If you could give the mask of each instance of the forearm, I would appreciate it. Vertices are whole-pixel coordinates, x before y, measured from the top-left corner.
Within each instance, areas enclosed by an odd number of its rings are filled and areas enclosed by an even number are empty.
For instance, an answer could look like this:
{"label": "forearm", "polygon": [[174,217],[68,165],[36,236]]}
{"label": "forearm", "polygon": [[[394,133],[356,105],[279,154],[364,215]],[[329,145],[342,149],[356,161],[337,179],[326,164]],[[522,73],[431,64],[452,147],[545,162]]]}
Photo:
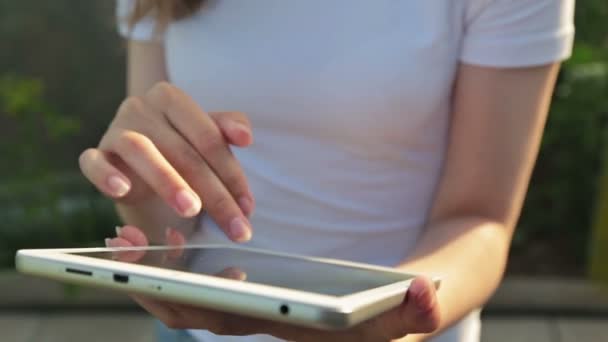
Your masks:
{"label": "forearm", "polygon": [[165,231],[168,226],[177,229],[187,237],[191,235],[195,228],[197,218],[184,218],[177,215],[159,196],[151,200],[134,204],[116,204],[116,210],[123,223],[136,226],[142,230],[153,244],[159,244],[165,242]]}
{"label": "forearm", "polygon": [[[440,289],[437,293],[442,316],[439,332],[455,323],[471,311],[482,306],[494,292],[503,276],[511,237],[509,231],[503,224],[487,219],[472,217],[462,217],[434,223],[421,238],[412,256],[400,266],[403,270],[441,276],[442,280]],[[428,336],[416,335],[410,335],[406,341],[424,340]]]}

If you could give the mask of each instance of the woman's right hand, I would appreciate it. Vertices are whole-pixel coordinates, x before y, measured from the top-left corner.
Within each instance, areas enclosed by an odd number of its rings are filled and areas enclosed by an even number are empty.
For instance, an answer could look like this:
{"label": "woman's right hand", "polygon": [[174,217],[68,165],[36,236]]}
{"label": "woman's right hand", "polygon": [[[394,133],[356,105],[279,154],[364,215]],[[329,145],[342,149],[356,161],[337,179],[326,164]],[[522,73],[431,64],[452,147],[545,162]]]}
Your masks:
{"label": "woman's right hand", "polygon": [[181,217],[194,217],[204,208],[232,240],[242,242],[251,239],[251,226],[247,218],[254,209],[254,200],[243,171],[230,149],[229,144],[244,148],[252,143],[251,127],[246,116],[237,112],[205,113],[191,97],[176,87],[164,81],[153,86],[144,96],[131,96],[123,102],[97,148],[86,149],[81,155],[79,161],[82,172],[100,191],[121,204],[134,205],[159,197]]}

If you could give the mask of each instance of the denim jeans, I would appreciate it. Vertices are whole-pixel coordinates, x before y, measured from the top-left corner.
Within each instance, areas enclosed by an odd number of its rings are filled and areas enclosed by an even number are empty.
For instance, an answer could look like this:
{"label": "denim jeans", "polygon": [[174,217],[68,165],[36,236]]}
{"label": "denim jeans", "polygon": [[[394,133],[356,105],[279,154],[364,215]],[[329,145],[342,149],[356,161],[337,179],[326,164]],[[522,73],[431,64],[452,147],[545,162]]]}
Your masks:
{"label": "denim jeans", "polygon": [[167,328],[163,323],[157,320],[155,323],[155,329],[158,342],[199,342],[186,330],[175,330]]}

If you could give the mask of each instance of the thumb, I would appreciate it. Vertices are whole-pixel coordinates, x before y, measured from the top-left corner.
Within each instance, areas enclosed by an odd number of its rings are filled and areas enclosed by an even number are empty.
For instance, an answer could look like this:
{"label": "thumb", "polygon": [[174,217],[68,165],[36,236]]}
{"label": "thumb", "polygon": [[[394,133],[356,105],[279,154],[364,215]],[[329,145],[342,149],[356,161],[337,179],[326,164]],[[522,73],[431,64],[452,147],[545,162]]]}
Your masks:
{"label": "thumb", "polygon": [[221,131],[228,143],[240,147],[248,147],[253,141],[250,122],[244,113],[236,112],[211,112],[209,114]]}
{"label": "thumb", "polygon": [[405,301],[400,308],[400,320],[409,333],[429,333],[438,329],[440,324],[441,316],[439,305],[436,295],[436,291],[434,283],[429,279],[425,277],[416,277],[412,282],[407,292]]}

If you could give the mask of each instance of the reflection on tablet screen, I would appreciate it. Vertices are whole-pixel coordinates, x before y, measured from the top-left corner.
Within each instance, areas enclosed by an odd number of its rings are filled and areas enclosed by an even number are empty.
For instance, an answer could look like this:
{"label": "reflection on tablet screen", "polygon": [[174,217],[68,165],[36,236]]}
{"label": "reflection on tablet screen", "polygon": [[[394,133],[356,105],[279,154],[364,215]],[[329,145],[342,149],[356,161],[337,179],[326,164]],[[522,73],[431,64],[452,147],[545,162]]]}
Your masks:
{"label": "reflection on tablet screen", "polygon": [[124,261],[144,265],[234,279],[254,283],[335,296],[342,296],[390,284],[399,281],[407,279],[405,275],[394,274],[386,272],[365,269],[324,263],[230,248],[213,248],[192,248],[168,250],[152,250],[138,255],[126,254],[121,257],[120,253],[135,253],[130,251],[114,253],[108,252],[93,252],[76,254],[90,257],[114,260],[118,259]]}

